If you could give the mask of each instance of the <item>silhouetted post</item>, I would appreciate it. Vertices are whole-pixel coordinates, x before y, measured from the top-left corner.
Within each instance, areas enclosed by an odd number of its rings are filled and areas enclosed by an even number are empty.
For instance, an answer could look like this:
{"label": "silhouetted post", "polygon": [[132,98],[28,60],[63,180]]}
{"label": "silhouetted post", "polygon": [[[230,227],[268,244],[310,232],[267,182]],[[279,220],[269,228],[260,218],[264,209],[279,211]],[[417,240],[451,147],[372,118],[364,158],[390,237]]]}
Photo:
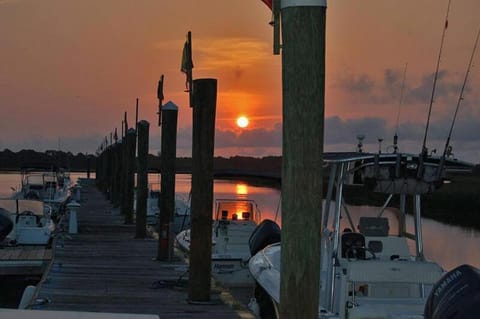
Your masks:
{"label": "silhouetted post", "polygon": [[125,211],[124,205],[125,207],[126,189],[126,177],[127,173],[126,166],[126,135],[122,136],[122,140],[120,142],[121,147],[120,152],[120,175],[119,186],[120,194],[119,198],[120,210],[121,214],[124,215]]}
{"label": "silhouetted post", "polygon": [[135,161],[135,147],[134,149],[136,135],[135,130],[132,128],[127,131],[125,139],[126,140],[125,151],[125,159],[124,163],[125,177],[125,192],[123,201],[122,212],[125,217],[125,224],[133,224],[133,217],[134,185]]}
{"label": "silhouetted post", "polygon": [[112,198],[114,207],[117,207],[121,205],[122,191],[122,186],[121,182],[122,178],[122,153],[123,149],[121,140],[114,144],[113,149],[113,169],[114,179],[112,191]]}
{"label": "silhouetted post", "polygon": [[213,167],[214,145],[215,122],[217,87],[217,79],[198,79],[193,81],[193,134],[192,157],[192,186],[191,209],[191,232],[189,274],[189,302],[202,302],[210,300],[212,237],[213,180]]}
{"label": "silhouetted post", "polygon": [[145,121],[141,121],[137,123],[138,131],[137,130],[138,138],[138,155],[137,178],[137,190],[136,213],[136,233],[135,238],[145,238],[146,236],[147,203],[148,197],[148,162],[147,162],[149,146],[149,122]]}
{"label": "silhouetted post", "polygon": [[87,167],[86,171],[87,179],[90,180],[90,176],[91,164],[91,156],[87,153],[86,152],[87,160]]}
{"label": "silhouetted post", "polygon": [[112,163],[113,159],[113,145],[109,145],[105,151],[106,161],[106,173],[107,177],[106,186],[107,187],[106,191],[108,195],[108,199],[112,202],[112,195],[113,189],[112,191],[113,185],[113,167]]}
{"label": "silhouetted post", "polygon": [[107,199],[109,199],[108,188],[108,150],[109,149],[105,148],[102,153],[102,185],[101,185],[103,193],[107,195]]}
{"label": "silhouetted post", "polygon": [[325,40],[326,0],[282,0],[281,11],[283,50],[282,60],[283,96],[283,142],[282,175],[282,232],[280,314],[280,318],[318,318],[318,311],[320,276],[320,247],[322,204],[322,176],[324,125],[325,59]]}
{"label": "silhouetted post", "polygon": [[177,129],[178,107],[170,101],[161,107],[161,116],[162,120],[161,131],[161,182],[160,205],[160,222],[159,241],[157,259],[162,260],[171,260],[173,256],[173,237],[172,228],[175,205],[175,171],[176,151]]}

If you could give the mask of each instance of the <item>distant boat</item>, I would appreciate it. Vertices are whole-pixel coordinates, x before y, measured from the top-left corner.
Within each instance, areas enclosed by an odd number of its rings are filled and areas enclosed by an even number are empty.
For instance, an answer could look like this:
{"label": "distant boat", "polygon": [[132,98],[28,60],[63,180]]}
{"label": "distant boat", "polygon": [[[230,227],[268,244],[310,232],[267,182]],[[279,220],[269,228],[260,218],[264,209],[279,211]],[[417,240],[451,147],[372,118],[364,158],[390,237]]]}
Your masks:
{"label": "distant boat", "polygon": [[[175,203],[173,221],[173,231],[176,235],[183,230],[190,228],[190,205],[189,201],[181,196],[177,195],[175,198]],[[153,183],[149,185],[147,201],[147,225],[154,225],[158,224],[161,212],[159,206],[159,198],[160,196],[159,185]],[[136,214],[136,205],[137,195],[135,191],[134,202],[134,208]]]}
{"label": "distant boat", "polygon": [[[261,219],[260,211],[255,201],[246,199],[218,199],[215,203],[215,208],[212,235],[212,275],[223,284],[231,286],[241,286],[253,284],[253,279],[247,267],[250,256],[248,241],[252,233]],[[176,245],[182,250],[188,253],[190,249],[190,229],[180,232],[176,237]]]}
{"label": "distant boat", "polygon": [[13,197],[15,199],[22,199],[39,200],[44,202],[50,206],[54,215],[61,214],[70,195],[70,189],[71,183],[69,174],[65,170],[60,170],[55,167],[35,166],[30,167],[23,167],[21,171],[21,189],[15,193]]}
{"label": "distant boat", "polygon": [[[422,158],[422,155],[394,154],[337,153],[325,155],[324,162],[331,172],[323,214],[321,239],[320,294],[318,318],[423,318],[425,303],[435,284],[445,272],[439,264],[425,259],[423,252],[421,216],[421,195],[432,192],[443,184],[445,170],[471,170],[472,165],[449,158],[433,157]],[[256,282],[255,297],[262,318],[278,318],[280,295],[280,265],[281,243],[269,245],[271,236],[278,236],[275,231],[268,229],[258,239],[250,241],[253,254],[249,262],[249,268]],[[344,202],[343,186],[355,180],[373,192],[386,194],[385,204],[373,215],[360,216],[356,224]],[[412,233],[407,232],[406,221],[406,197],[411,195],[413,206],[411,212],[414,217],[415,225]],[[386,209],[391,203],[393,196],[399,196],[400,209],[393,209],[386,214]],[[349,224],[341,226],[341,218]],[[409,247],[414,247],[415,253],[410,253]]]}

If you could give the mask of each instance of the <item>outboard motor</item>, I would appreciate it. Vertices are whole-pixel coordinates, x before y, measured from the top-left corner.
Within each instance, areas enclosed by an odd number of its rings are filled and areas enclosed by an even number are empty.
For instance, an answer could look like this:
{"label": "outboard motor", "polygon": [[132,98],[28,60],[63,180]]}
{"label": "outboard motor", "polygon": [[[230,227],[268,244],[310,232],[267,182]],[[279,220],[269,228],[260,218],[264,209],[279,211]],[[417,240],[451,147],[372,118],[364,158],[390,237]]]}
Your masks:
{"label": "outboard motor", "polygon": [[424,315],[425,319],[474,319],[479,318],[480,292],[480,270],[469,265],[462,265],[447,273],[435,284],[426,302]]}
{"label": "outboard motor", "polygon": [[249,239],[249,245],[251,256],[255,255],[259,251],[269,245],[275,243],[280,242],[281,237],[281,233],[280,228],[273,220],[265,219],[258,225],[252,233]]}
{"label": "outboard motor", "polygon": [[1,208],[0,209],[0,241],[1,243],[12,230],[13,228],[13,222],[10,217],[8,212]]}

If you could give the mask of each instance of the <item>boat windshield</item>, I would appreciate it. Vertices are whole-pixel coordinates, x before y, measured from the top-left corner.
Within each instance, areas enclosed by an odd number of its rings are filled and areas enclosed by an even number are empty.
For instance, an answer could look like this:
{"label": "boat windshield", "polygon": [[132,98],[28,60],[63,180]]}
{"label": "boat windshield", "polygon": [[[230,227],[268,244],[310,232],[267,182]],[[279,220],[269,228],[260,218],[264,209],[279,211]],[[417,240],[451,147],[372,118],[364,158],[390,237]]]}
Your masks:
{"label": "boat windshield", "polygon": [[220,201],[220,200],[216,202],[216,220],[257,220],[257,215],[254,203],[251,201],[240,200],[236,201],[237,200]]}
{"label": "boat windshield", "polygon": [[32,200],[26,200],[4,199],[0,199],[0,208],[2,208],[13,214],[25,212],[31,212],[36,215],[40,216],[44,216],[44,204],[42,201]]}

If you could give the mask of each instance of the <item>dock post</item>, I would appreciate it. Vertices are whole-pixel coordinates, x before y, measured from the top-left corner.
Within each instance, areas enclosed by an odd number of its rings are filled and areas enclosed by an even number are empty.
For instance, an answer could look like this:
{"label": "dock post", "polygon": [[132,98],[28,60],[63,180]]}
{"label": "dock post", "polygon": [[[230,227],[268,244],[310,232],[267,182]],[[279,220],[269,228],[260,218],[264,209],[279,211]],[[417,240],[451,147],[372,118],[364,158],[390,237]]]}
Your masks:
{"label": "dock post", "polygon": [[325,54],[326,0],[299,1],[295,0],[281,0],[281,14],[283,47],[282,62],[283,96],[282,200],[282,238],[280,302],[280,318],[318,318],[320,286],[320,252],[322,205],[322,177],[324,126]]}
{"label": "dock post", "polygon": [[170,101],[162,106],[161,115],[162,122],[161,129],[161,182],[160,203],[159,240],[157,258],[159,260],[171,260],[173,256],[173,242],[174,238],[172,229],[175,205],[175,172],[176,150],[177,130],[178,108],[173,102]]}
{"label": "dock post", "polygon": [[134,185],[135,163],[135,147],[134,149],[136,134],[135,129],[131,128],[127,132],[126,136],[125,157],[124,166],[125,176],[124,183],[125,191],[123,200],[124,204],[122,207],[122,212],[125,217],[125,224],[133,224],[133,217]]}
{"label": "dock post", "polygon": [[68,204],[65,206],[67,207],[69,214],[69,228],[68,230],[69,234],[77,234],[78,232],[78,228],[77,211],[80,207],[80,204],[74,200],[73,200]]}
{"label": "dock post", "polygon": [[137,190],[136,213],[136,233],[135,238],[145,238],[146,236],[147,203],[148,197],[148,165],[149,135],[149,122],[145,121],[140,121],[138,124],[138,154],[137,177]]}
{"label": "dock post", "polygon": [[87,162],[86,175],[88,180],[90,180],[91,176],[90,178],[91,173],[90,175],[91,167],[91,157],[87,152],[86,156],[87,158]]}
{"label": "dock post", "polygon": [[215,121],[217,90],[217,79],[198,79],[193,81],[193,118],[192,175],[191,220],[191,232],[189,274],[189,301],[193,303],[210,301],[211,279],[212,230],[213,190],[213,166]]}
{"label": "dock post", "polygon": [[122,189],[121,185],[122,175],[122,141],[117,141],[114,146],[113,159],[113,169],[114,173],[113,186],[112,193],[113,191],[112,197],[113,201],[112,202],[114,207],[120,206],[121,202]]}
{"label": "dock post", "polygon": [[112,159],[113,147],[111,145],[106,148],[105,152],[105,164],[106,182],[105,184],[107,197],[111,202],[112,200],[112,186],[113,178]]}

